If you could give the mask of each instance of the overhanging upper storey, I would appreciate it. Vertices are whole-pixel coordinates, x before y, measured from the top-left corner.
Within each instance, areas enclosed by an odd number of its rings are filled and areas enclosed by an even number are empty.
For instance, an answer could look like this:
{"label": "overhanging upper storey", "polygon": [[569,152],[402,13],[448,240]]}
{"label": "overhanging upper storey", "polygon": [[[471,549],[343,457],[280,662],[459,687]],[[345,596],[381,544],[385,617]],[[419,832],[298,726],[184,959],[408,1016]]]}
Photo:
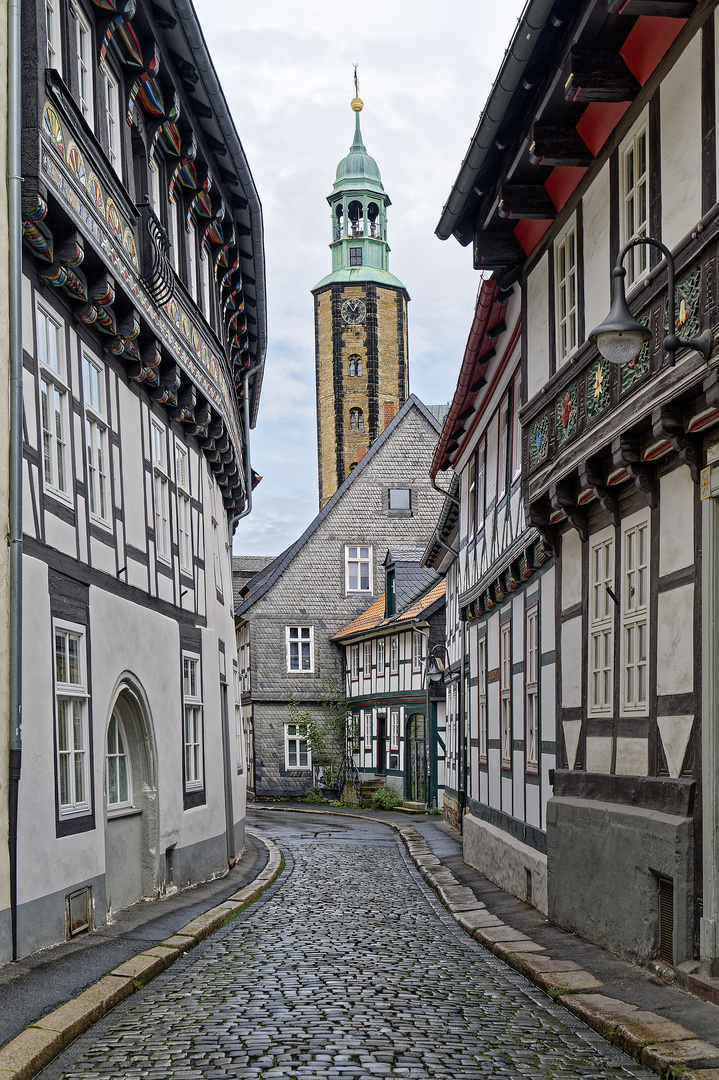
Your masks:
{"label": "overhanging upper storey", "polygon": [[716,5],[710,0],[589,0],[581,4],[570,0],[528,0],[436,230],[442,240],[454,235],[464,246],[472,242],[475,268],[494,271],[503,285],[519,277],[525,263],[548,233],[559,226],[558,217],[577,189],[588,185],[592,176],[608,158],[631,117],[640,113],[669,62],[669,53],[681,48],[680,38],[688,41]]}

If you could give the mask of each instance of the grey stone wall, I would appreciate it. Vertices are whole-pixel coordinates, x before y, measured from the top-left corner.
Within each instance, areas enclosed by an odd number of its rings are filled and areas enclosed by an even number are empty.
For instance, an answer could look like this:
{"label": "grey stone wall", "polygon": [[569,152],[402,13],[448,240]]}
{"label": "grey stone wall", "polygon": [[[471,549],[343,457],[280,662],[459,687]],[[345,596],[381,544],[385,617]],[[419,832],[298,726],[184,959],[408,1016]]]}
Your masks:
{"label": "grey stone wall", "polygon": [[554,796],[547,805],[547,846],[548,914],[551,921],[621,955],[644,965],[657,954],[659,935],[658,875],[674,881],[674,965],[679,965],[692,957],[693,849],[693,820],[637,807]]}

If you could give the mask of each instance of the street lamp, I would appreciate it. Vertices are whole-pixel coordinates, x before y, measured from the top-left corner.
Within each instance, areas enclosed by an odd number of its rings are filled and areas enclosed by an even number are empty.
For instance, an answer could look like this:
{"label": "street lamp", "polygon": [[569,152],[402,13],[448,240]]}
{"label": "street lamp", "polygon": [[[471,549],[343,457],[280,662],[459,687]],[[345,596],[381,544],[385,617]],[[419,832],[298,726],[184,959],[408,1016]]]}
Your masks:
{"label": "street lamp", "polygon": [[613,294],[610,312],[604,321],[589,334],[588,340],[595,344],[601,355],[610,363],[621,364],[635,360],[644,344],[651,336],[650,330],[635,319],[627,306],[624,280],[627,272],[622,264],[626,253],[632,248],[641,244],[653,246],[663,253],[667,262],[670,331],[664,337],[663,346],[670,358],[670,365],[674,365],[678,348],[685,346],[699,352],[707,362],[711,356],[713,337],[710,329],[686,341],[681,341],[674,331],[675,291],[675,264],[670,250],[662,243],[650,237],[636,237],[624,245],[620,251],[613,272]]}
{"label": "street lamp", "polygon": [[437,683],[442,680],[445,672],[445,660],[435,655],[436,649],[442,649],[447,657],[447,650],[445,646],[440,644],[433,647],[429,655],[429,662],[426,671],[426,678],[433,683]]}

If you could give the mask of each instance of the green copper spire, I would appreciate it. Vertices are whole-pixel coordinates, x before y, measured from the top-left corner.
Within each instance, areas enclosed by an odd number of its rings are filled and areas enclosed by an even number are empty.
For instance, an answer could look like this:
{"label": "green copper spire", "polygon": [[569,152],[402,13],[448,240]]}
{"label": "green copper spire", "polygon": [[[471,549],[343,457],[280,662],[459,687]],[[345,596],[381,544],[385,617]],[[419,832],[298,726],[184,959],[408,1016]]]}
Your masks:
{"label": "green copper spire", "polygon": [[355,66],[355,83],[356,95],[351,104],[355,117],[355,133],[348,154],[338,164],[332,193],[327,197],[332,213],[332,273],[322,280],[315,288],[339,281],[369,281],[386,284],[404,289],[403,283],[389,272],[389,246],[387,242],[387,207],[392,204],[385,191],[376,161],[368,154],[363,141],[360,123],[360,113],[363,108]]}

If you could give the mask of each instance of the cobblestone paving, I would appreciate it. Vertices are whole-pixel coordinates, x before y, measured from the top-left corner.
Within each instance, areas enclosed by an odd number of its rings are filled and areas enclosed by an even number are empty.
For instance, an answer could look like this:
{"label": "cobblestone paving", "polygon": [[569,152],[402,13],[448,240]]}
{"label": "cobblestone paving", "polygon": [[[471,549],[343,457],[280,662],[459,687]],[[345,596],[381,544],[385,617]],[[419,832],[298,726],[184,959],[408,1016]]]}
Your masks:
{"label": "cobblestone paving", "polygon": [[616,1051],[463,933],[430,893],[395,842],[334,833],[325,840],[297,832],[292,840],[282,831],[295,863],[279,889],[181,970],[145,992],[144,997],[84,1050],[84,1056],[62,1074],[68,1080],[132,1080],[146,1077],[179,1080],[229,1080],[233,1078],[371,1078],[393,1077],[461,1080],[646,1077],[655,1076]]}

